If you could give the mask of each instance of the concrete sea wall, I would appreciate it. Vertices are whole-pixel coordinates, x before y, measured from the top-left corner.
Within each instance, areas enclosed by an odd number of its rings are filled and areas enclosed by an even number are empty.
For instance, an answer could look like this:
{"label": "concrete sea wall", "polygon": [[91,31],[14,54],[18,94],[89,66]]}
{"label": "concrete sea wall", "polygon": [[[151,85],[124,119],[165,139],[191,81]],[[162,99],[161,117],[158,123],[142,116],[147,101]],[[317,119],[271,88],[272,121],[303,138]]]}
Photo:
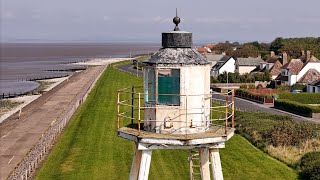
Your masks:
{"label": "concrete sea wall", "polygon": [[25,157],[20,163],[13,171],[8,178],[9,180],[18,179],[22,180],[31,178],[35,169],[37,169],[44,158],[46,154],[52,147],[55,141],[60,135],[62,131],[65,127],[77,109],[87,98],[89,93],[94,86],[96,82],[102,74],[106,68],[106,66],[102,70],[98,72],[96,76],[94,76],[76,96],[69,104],[64,110],[60,116],[54,122],[43,134],[36,145],[27,153]]}

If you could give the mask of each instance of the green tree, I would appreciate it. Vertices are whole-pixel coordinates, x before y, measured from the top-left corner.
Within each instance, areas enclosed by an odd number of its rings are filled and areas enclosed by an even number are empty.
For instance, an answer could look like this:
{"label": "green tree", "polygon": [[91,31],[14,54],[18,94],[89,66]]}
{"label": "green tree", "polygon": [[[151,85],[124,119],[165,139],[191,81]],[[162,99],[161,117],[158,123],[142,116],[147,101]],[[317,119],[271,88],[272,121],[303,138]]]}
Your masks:
{"label": "green tree", "polygon": [[275,52],[277,54],[281,53],[281,48],[283,47],[284,43],[284,39],[281,37],[279,37],[275,39],[270,45],[270,50]]}

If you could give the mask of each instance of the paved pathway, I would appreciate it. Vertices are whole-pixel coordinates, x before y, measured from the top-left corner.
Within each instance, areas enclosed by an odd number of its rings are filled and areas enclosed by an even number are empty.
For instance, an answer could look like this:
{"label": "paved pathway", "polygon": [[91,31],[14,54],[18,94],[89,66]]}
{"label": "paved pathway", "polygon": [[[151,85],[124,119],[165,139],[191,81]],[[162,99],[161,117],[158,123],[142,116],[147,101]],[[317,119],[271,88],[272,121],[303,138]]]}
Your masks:
{"label": "paved pathway", "polygon": [[105,66],[97,66],[95,67],[90,67],[86,70],[71,77],[65,85],[58,89],[42,96],[33,103],[22,112],[21,119],[12,119],[0,124],[0,180],[6,179],[16,165],[20,162],[32,147],[38,142],[42,135],[49,127],[60,115],[63,111],[88,82],[97,76]]}

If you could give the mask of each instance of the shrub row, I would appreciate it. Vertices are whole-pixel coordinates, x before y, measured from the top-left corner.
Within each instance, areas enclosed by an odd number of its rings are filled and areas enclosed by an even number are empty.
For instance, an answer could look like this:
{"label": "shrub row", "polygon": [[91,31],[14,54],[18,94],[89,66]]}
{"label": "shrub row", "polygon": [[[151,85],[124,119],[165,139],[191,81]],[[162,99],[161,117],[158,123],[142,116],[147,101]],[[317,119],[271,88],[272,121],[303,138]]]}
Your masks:
{"label": "shrub row", "polygon": [[[268,153],[266,146],[271,145],[275,147],[288,147],[293,146],[299,148],[303,148],[306,141],[313,139],[320,139],[319,135],[320,127],[313,123],[303,122],[299,122],[293,121],[291,116],[278,115],[249,111],[236,111],[235,118],[235,124],[237,133],[243,136],[247,139],[254,145],[260,149]],[[307,179],[320,180],[320,152],[315,153],[314,152],[308,153],[297,163],[297,168],[300,172],[302,179]],[[296,164],[288,164],[294,167]]]}
{"label": "shrub row", "polygon": [[306,153],[300,160],[298,164],[298,169],[299,169],[301,173],[300,172],[301,179],[307,179],[316,180],[320,180],[320,152],[308,152],[310,153]]}
{"label": "shrub row", "polygon": [[320,93],[298,93],[282,92],[283,93],[279,93],[279,99],[285,99],[301,103],[306,104],[320,104]]}
{"label": "shrub row", "polygon": [[308,105],[293,101],[285,99],[279,99],[275,101],[274,106],[279,109],[280,109],[294,113],[302,115],[309,117],[313,116],[312,115],[312,113],[320,113],[320,108],[315,106],[312,106]]}
{"label": "shrub row", "polygon": [[237,88],[236,93],[240,93],[250,95],[263,97],[268,98],[273,98],[273,95],[271,94],[257,94],[259,95],[255,94],[254,94],[249,91],[245,89],[240,89],[242,88],[238,89]]}
{"label": "shrub row", "polygon": [[260,149],[265,150],[266,145],[281,146],[299,146],[303,144],[307,140],[315,138],[318,138],[318,133],[319,129],[314,124],[303,122],[294,122],[290,116],[277,115],[265,113],[251,112],[252,111],[239,112],[237,111],[235,115],[236,128],[237,132],[248,139],[252,143]]}

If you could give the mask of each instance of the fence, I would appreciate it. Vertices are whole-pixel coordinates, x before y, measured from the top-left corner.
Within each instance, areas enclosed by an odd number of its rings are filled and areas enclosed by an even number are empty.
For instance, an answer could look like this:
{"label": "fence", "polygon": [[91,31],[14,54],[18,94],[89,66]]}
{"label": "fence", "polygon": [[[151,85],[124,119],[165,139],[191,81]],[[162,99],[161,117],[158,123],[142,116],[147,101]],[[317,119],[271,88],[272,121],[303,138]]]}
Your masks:
{"label": "fence", "polygon": [[46,131],[42,136],[38,143],[33,147],[25,157],[13,171],[8,178],[8,180],[19,179],[23,180],[31,177],[32,173],[39,165],[45,155],[51,148],[51,146],[60,135],[63,129],[69,121],[74,113],[80,105],[84,102],[88,95],[88,94],[93,87],[95,83],[99,78],[103,72],[106,67],[98,72],[96,76],[90,80],[69,104],[60,116],[56,120]]}
{"label": "fence", "polygon": [[[138,130],[139,134],[143,129],[142,124],[147,123],[156,123],[160,122],[165,127],[167,122],[171,127],[173,123],[180,124],[186,124],[182,127],[186,128],[191,127],[196,123],[198,127],[209,126],[207,127],[216,126],[223,126],[226,134],[228,126],[234,127],[234,90],[229,90],[228,92],[224,93],[211,92],[210,94],[186,95],[187,94],[149,94],[141,93],[136,89],[141,89],[141,87],[131,87],[118,90],[117,101],[118,129],[123,125],[128,125]],[[174,117],[180,117],[170,119],[170,122],[165,120],[153,119],[144,120],[143,116],[146,111],[154,110],[154,112],[159,111],[173,110],[174,109],[178,110]],[[158,102],[156,99],[152,106],[144,104],[146,98],[151,96],[156,97],[156,98],[166,96],[174,96],[180,98],[180,103],[185,105],[169,105],[159,106]],[[201,99],[203,105],[196,107],[188,107],[188,100]],[[203,116],[206,112],[210,112],[209,119],[203,118],[198,118],[202,121],[190,121],[190,117],[196,115]],[[225,100],[219,99],[220,103],[224,104],[213,104],[216,100],[215,95],[221,95],[225,96]],[[231,98],[227,95],[231,93]],[[229,119],[231,119],[231,126],[230,124]],[[204,105],[210,103],[209,106]]]}

